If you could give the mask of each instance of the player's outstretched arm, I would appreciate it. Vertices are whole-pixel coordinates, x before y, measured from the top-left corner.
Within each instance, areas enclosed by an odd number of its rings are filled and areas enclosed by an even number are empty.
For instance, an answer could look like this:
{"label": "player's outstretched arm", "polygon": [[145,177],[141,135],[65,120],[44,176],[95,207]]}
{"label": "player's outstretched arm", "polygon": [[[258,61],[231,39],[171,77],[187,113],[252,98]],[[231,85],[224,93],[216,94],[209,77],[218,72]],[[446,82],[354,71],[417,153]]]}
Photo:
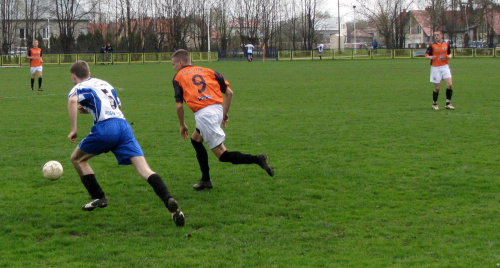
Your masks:
{"label": "player's outstretched arm", "polygon": [[78,110],[77,95],[75,94],[68,99],[68,111],[71,127],[71,131],[68,136],[69,141],[71,142],[75,142],[77,137],[77,116]]}
{"label": "player's outstretched arm", "polygon": [[228,118],[228,112],[230,108],[232,100],[233,92],[228,86],[225,93],[225,98],[223,106],[223,121],[222,123],[224,127],[227,127],[226,124],[229,119]]}
{"label": "player's outstretched arm", "polygon": [[184,114],[183,103],[176,103],[176,107],[177,115],[179,120],[180,132],[181,137],[185,140],[188,138],[188,128],[186,124],[185,123],[185,118]]}

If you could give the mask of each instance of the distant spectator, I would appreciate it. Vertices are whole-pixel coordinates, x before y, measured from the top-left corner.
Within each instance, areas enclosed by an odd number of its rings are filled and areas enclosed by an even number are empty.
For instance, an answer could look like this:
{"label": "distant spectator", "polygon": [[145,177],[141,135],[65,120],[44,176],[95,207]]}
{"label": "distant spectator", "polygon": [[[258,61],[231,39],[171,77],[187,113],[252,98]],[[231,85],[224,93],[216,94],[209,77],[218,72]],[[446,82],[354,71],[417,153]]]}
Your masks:
{"label": "distant spectator", "polygon": [[377,50],[378,46],[378,41],[375,39],[372,44],[372,48],[373,50]]}
{"label": "distant spectator", "polygon": [[108,42],[105,48],[106,50],[107,55],[108,53],[107,57],[108,65],[111,61],[111,64],[113,64],[113,58],[111,54],[113,53],[113,48],[110,44],[109,42]]}
{"label": "distant spectator", "polygon": [[105,47],[106,52],[109,53],[113,53],[113,47],[110,45],[109,41]]}
{"label": "distant spectator", "polygon": [[101,55],[101,64],[104,64],[105,58],[105,54],[107,53],[106,49],[106,45],[103,44],[100,51]]}

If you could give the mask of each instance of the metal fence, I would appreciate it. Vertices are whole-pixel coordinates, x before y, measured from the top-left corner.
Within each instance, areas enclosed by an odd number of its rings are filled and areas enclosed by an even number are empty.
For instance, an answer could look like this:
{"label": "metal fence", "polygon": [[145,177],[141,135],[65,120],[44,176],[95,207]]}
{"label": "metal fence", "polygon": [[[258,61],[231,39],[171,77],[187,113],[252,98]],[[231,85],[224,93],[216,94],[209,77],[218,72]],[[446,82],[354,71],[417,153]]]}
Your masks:
{"label": "metal fence", "polygon": [[[164,52],[160,53],[111,53],[107,54],[99,53],[64,54],[43,54],[43,65],[54,65],[71,64],[78,60],[84,60],[90,64],[101,65],[128,64],[160,63],[165,62],[170,62],[173,52]],[[26,55],[18,54],[6,54],[4,55],[0,55],[0,66],[30,66],[30,60],[26,58]],[[190,55],[192,61],[218,61],[218,52],[191,52]]]}
{"label": "metal fence", "polygon": [[[86,60],[89,64],[102,65],[127,64],[138,64],[170,62],[173,52],[163,52],[159,53],[112,53],[108,54],[96,53],[64,54],[43,54],[43,65],[55,65],[70,64],[78,60]],[[347,50],[324,50],[321,56],[325,60],[363,60],[386,59],[412,59],[425,58],[425,49],[380,49],[376,50],[352,49]],[[288,61],[299,60],[321,60],[317,50],[254,50],[253,57],[253,61],[274,60]],[[190,52],[191,60],[195,62],[202,61],[247,61],[247,54],[241,50],[222,50],[211,52]],[[451,51],[455,58],[483,58],[500,57],[500,48],[456,48]],[[29,66],[30,63],[25,54],[2,54],[0,57],[0,66],[5,67]]]}
{"label": "metal fence", "polygon": [[[341,60],[384,59],[402,59],[425,58],[425,53],[426,49],[389,49],[367,50],[363,49],[335,50],[324,50],[321,59]],[[500,48],[456,48],[451,50],[455,58],[469,58],[492,57],[500,57]],[[320,56],[317,50],[280,50],[278,53],[278,60],[320,60]]]}

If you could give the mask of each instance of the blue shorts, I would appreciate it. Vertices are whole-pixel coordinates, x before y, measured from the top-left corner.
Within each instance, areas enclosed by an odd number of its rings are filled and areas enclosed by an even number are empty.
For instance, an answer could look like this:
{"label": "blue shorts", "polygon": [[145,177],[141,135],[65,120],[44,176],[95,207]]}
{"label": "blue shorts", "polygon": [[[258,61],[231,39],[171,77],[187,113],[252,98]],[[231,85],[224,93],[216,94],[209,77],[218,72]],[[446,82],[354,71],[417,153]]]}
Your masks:
{"label": "blue shorts", "polygon": [[79,146],[82,151],[95,155],[105,153],[112,151],[120,165],[130,165],[131,163],[130,158],[137,156],[144,156],[143,152],[133,133],[132,129],[129,123],[123,119],[114,118],[99,122],[91,128],[91,133],[80,142]]}

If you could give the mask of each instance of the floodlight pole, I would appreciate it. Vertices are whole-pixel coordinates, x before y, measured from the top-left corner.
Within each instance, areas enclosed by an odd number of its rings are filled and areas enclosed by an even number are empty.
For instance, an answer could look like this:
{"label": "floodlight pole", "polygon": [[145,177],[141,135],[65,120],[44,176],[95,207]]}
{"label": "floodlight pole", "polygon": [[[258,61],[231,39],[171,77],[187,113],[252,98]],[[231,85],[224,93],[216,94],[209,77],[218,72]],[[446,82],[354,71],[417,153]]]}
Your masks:
{"label": "floodlight pole", "polygon": [[49,52],[50,50],[50,20],[51,19],[47,18],[47,31],[48,47]]}
{"label": "floodlight pole", "polygon": [[356,7],[355,5],[353,6],[354,12],[354,29],[353,33],[354,37],[354,51],[356,55],[356,45],[357,47],[356,42],[357,44],[356,37]]}
{"label": "floodlight pole", "polygon": [[339,28],[338,35],[338,51],[340,51],[341,47],[340,43],[341,41],[341,27],[340,10],[340,0],[338,0],[338,30]]}

